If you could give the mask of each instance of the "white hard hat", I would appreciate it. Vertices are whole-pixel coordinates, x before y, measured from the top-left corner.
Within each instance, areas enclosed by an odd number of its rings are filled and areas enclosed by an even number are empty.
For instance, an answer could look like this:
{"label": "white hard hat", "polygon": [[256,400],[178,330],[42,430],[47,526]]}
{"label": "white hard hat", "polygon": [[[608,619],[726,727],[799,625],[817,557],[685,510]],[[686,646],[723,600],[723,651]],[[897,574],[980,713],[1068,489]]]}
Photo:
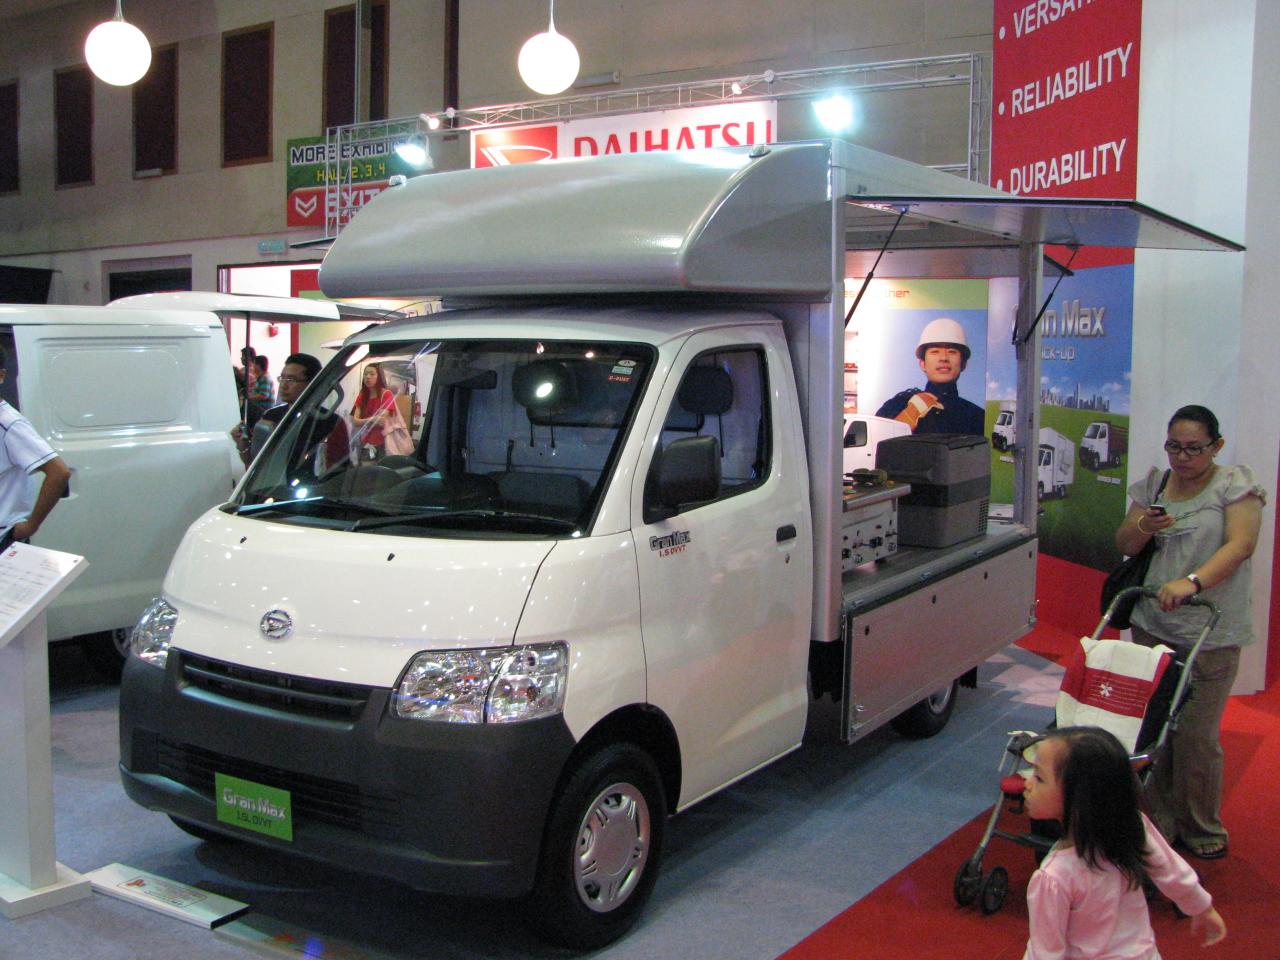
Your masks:
{"label": "white hard hat", "polygon": [[928,324],[922,332],[916,350],[917,359],[923,359],[925,348],[929,346],[949,345],[958,348],[965,362],[970,358],[971,352],[966,339],[964,328],[959,322],[949,318],[938,318]]}

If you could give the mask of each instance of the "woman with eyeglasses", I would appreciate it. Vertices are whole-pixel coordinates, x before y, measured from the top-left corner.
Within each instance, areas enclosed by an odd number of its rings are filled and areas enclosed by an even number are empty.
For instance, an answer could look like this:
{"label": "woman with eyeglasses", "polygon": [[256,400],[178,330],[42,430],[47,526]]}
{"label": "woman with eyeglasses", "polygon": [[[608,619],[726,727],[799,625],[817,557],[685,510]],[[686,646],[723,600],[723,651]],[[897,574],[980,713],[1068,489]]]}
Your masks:
{"label": "woman with eyeglasses", "polygon": [[1172,738],[1173,762],[1157,765],[1147,792],[1153,818],[1162,833],[1197,858],[1218,859],[1228,854],[1228,834],[1220,819],[1223,757],[1218,728],[1238,667],[1241,648],[1255,642],[1251,613],[1250,557],[1255,549],[1266,495],[1250,467],[1215,463],[1224,443],[1215,414],[1201,405],[1178,408],[1169,422],[1164,448],[1168,456],[1167,481],[1160,491],[1166,471],[1155,468],[1130,488],[1131,506],[1115,537],[1117,548],[1132,557],[1154,536],[1157,546],[1144,584],[1159,590],[1158,603],[1138,603],[1132,617],[1133,640],[1149,646],[1163,642],[1185,655],[1204,627],[1202,610],[1178,611],[1187,599],[1201,593],[1220,607],[1222,617],[1194,661],[1191,692]]}

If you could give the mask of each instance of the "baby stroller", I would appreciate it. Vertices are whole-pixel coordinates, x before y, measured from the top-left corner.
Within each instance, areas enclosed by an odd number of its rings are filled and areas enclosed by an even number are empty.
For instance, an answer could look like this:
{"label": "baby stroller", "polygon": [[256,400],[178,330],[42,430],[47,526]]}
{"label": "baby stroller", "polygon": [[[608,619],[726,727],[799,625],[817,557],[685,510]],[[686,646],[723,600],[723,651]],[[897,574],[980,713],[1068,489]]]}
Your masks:
{"label": "baby stroller", "polygon": [[[1183,662],[1166,646],[1151,648],[1118,639],[1099,639],[1120,602],[1130,596],[1156,597],[1156,589],[1135,586],[1118,593],[1090,637],[1081,639],[1080,648],[1067,666],[1058,697],[1055,726],[1088,725],[1108,729],[1126,746],[1141,783],[1145,786],[1158,762],[1167,762],[1167,744],[1176,725],[1197,654],[1219,619],[1220,612],[1215,604],[1198,596],[1187,599],[1184,605],[1205,607],[1208,613],[1204,626]],[[1024,755],[1044,737],[1040,734],[1018,731],[1011,733],[999,766],[1001,795],[993,809],[976,851],[958,868],[953,885],[954,898],[961,907],[978,901],[982,914],[992,914],[1002,907],[1008,888],[1008,872],[998,865],[983,877],[983,859],[992,836],[1035,850],[1037,858],[1042,857],[1057,839],[1057,824],[1032,822],[1028,833],[1011,833],[997,828],[1002,812],[1022,814],[1024,777],[1019,771],[1020,764],[1031,765]]]}

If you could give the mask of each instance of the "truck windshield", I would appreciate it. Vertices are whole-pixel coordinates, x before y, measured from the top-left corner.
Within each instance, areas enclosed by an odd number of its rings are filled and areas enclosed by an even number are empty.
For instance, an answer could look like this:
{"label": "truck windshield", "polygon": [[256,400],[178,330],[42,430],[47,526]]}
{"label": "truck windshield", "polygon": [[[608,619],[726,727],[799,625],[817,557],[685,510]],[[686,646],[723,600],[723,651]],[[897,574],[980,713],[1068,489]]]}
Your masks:
{"label": "truck windshield", "polygon": [[1102,429],[1101,425],[1097,423],[1092,423],[1087,427],[1084,439],[1093,439],[1098,437]]}
{"label": "truck windshield", "polygon": [[385,341],[345,347],[283,416],[227,510],[274,521],[405,536],[556,537],[585,534],[610,474],[654,358],[652,347],[632,344],[552,341]]}

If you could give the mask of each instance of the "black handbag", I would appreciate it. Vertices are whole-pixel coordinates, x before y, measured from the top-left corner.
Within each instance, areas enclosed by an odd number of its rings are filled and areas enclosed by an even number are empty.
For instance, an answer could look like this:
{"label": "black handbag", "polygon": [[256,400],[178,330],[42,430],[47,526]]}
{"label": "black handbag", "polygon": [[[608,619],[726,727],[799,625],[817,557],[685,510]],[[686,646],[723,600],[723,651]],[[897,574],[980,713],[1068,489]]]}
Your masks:
{"label": "black handbag", "polygon": [[[1156,541],[1153,535],[1137,554],[1126,558],[1107,575],[1101,591],[1100,611],[1104,616],[1116,595],[1126,588],[1143,586],[1156,548]],[[1111,614],[1109,625],[1121,630],[1129,628],[1132,612],[1141,595],[1136,593],[1123,599]],[[1168,482],[1170,471],[1166,471],[1151,502],[1157,500]]]}

